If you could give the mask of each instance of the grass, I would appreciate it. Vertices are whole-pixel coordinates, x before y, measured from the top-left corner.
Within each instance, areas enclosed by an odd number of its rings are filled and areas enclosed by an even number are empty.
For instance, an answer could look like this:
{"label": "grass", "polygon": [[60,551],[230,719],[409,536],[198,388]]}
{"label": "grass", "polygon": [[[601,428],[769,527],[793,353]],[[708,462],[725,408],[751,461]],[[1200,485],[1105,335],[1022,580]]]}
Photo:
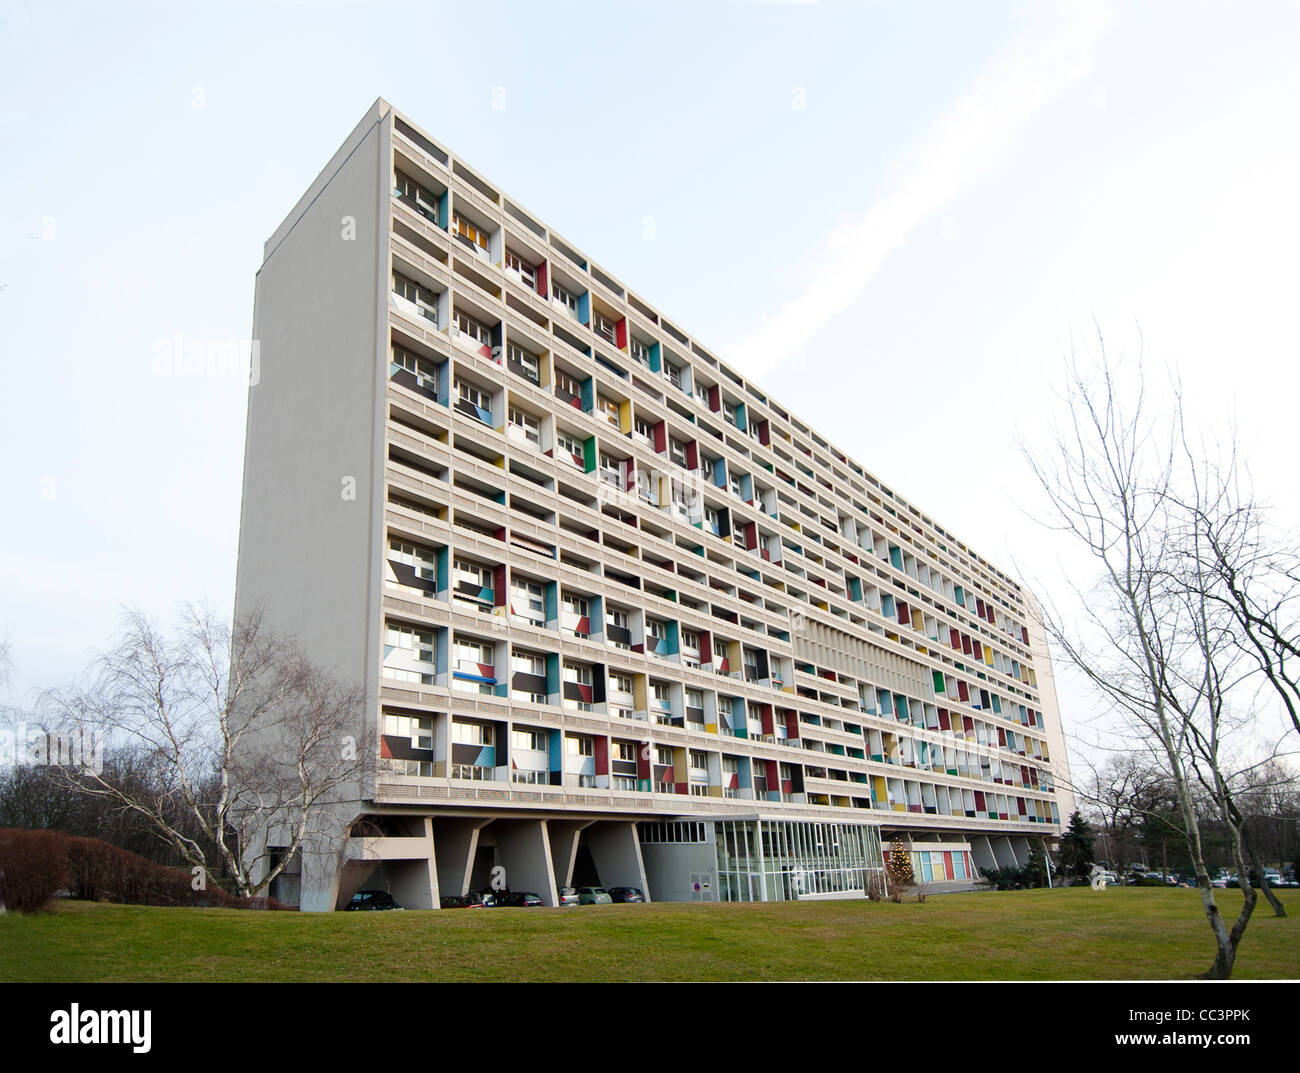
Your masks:
{"label": "grass", "polygon": [[[63,901],[38,916],[0,916],[0,981],[595,981],[1189,979],[1209,967],[1215,948],[1195,890],[1114,887],[1104,892],[1074,889],[931,896],[925,904],[855,901],[728,905],[670,903],[511,910],[310,914],[122,906]],[[1300,892],[1278,892],[1292,916],[1279,921],[1261,901],[1242,943],[1235,978],[1288,979],[1300,974]],[[1240,906],[1233,891],[1216,893],[1225,916]]]}

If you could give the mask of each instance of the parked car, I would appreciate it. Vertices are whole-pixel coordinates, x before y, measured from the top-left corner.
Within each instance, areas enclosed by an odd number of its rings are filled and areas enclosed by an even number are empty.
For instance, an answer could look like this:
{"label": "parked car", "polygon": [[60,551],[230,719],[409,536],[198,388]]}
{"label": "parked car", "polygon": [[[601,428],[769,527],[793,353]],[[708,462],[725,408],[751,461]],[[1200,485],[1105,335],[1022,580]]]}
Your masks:
{"label": "parked car", "polygon": [[600,904],[612,904],[612,897],[604,888],[596,887],[578,887],[579,902],[583,905]]}
{"label": "parked car", "polygon": [[483,908],[482,904],[477,902],[465,895],[449,895],[440,897],[440,906],[444,909],[473,908]]}
{"label": "parked car", "polygon": [[380,890],[362,890],[356,892],[345,907],[345,911],[366,911],[403,910],[402,906],[398,904],[388,892]]}
{"label": "parked car", "polygon": [[495,907],[497,903],[492,892],[470,892],[464,895],[452,895],[440,897],[440,904],[443,909],[460,908],[480,909]]}
{"label": "parked car", "polygon": [[581,904],[579,893],[577,888],[571,887],[566,887],[558,889],[558,902],[559,906],[577,905]]}
{"label": "parked car", "polygon": [[496,908],[499,904],[499,892],[488,890],[469,891],[466,897],[476,899],[484,908]]}
{"label": "parked car", "polygon": [[642,903],[646,900],[641,890],[637,888],[625,887],[610,887],[607,892],[614,903]]}
{"label": "parked car", "polygon": [[497,907],[536,907],[545,905],[539,895],[533,892],[517,891],[498,893],[496,900]]}

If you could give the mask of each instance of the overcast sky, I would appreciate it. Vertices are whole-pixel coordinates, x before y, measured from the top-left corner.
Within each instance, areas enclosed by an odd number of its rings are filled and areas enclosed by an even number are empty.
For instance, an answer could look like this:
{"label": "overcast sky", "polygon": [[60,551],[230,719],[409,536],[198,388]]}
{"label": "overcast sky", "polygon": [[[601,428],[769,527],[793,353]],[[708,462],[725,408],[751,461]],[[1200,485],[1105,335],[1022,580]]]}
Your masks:
{"label": "overcast sky", "polygon": [[[1066,348],[1100,324],[1113,345],[1132,352],[1140,325],[1149,359],[1178,366],[1193,411],[1213,430],[1235,417],[1255,481],[1288,525],[1300,518],[1294,463],[1300,279],[1300,4],[833,3],[469,4],[264,3],[203,8],[185,4],[33,4],[0,2],[0,354],[0,438],[9,490],[0,537],[0,629],[14,644],[9,700],[26,705],[34,688],[67,682],[112,635],[126,605],[162,615],[184,598],[232,605],[247,389],[236,377],[159,376],[157,356],[170,339],[248,340],[254,279],[263,244],[375,98],[381,95],[981,554],[1056,596],[1064,549],[1024,516],[1032,496],[1013,436],[1041,437]],[[1087,715],[1083,693],[1068,685],[1062,698],[1067,725]]]}

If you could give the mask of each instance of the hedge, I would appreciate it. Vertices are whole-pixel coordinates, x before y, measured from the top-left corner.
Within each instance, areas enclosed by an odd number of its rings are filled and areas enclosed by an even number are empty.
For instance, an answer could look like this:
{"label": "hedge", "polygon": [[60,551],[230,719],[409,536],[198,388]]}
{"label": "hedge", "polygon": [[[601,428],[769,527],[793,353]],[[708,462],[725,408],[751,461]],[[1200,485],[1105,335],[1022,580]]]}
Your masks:
{"label": "hedge", "polygon": [[193,890],[192,873],[186,869],[164,867],[142,856],[97,839],[44,830],[0,829],[0,903],[8,910],[33,914],[46,906],[59,890],[67,889],[75,898],[121,904],[258,909],[285,909],[283,904],[271,898],[241,898],[211,883],[206,890]]}

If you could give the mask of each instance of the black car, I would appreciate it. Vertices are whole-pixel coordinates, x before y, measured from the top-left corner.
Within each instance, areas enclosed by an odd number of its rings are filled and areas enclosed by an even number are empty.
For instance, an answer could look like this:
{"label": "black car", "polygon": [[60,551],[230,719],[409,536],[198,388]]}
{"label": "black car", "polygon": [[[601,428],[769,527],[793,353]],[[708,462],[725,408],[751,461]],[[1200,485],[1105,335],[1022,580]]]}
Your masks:
{"label": "black car", "polygon": [[638,888],[624,887],[611,887],[606,889],[614,903],[643,903],[645,899],[642,891]]}
{"label": "black car", "polygon": [[522,891],[512,891],[497,894],[496,903],[498,907],[537,907],[545,905],[538,893]]}
{"label": "black car", "polygon": [[355,893],[345,907],[345,911],[366,911],[399,910],[403,909],[388,892],[379,890],[362,890]]}

